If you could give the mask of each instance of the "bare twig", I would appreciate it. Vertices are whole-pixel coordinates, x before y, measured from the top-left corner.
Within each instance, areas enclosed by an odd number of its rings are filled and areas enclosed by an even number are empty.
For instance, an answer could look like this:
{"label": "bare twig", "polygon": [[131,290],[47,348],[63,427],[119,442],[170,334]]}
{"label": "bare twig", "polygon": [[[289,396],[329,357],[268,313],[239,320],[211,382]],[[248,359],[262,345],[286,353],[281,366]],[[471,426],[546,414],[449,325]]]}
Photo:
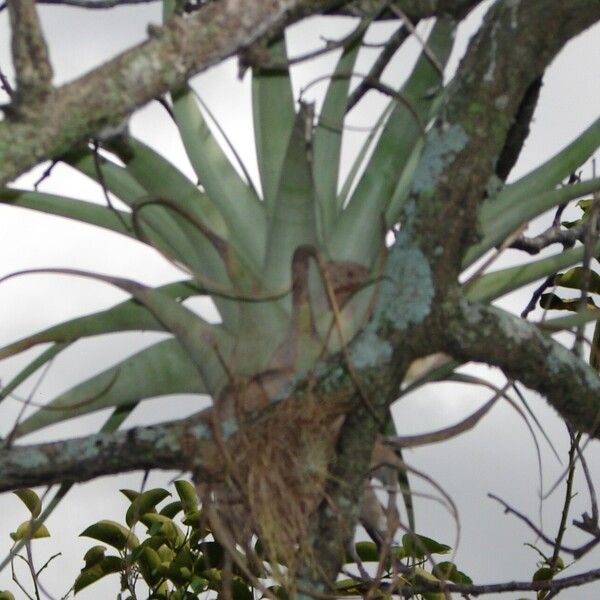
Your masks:
{"label": "bare twig", "polygon": [[584,222],[567,230],[554,225],[550,227],[542,233],[534,237],[521,236],[512,243],[510,248],[524,251],[532,255],[538,254],[543,249],[553,244],[558,243],[562,244],[564,248],[569,248],[573,246],[576,241],[582,241],[588,228],[588,223]]}
{"label": "bare twig", "polygon": [[410,33],[407,27],[401,26],[387,41],[379,55],[369,71],[366,77],[348,97],[346,111],[349,112],[373,86],[368,82],[378,81],[383,72],[396,52],[408,38]]}
{"label": "bare twig", "polygon": [[6,94],[10,97],[12,97],[14,92],[14,91],[11,84],[7,77],[1,69],[0,70],[0,89],[4,90]]}

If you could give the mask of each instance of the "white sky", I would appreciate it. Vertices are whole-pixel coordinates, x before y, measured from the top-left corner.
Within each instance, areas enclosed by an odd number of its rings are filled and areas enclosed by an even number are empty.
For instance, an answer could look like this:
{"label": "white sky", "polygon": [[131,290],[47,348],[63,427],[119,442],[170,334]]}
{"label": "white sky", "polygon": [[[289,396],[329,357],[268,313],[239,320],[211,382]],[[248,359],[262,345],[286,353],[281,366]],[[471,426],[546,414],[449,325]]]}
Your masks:
{"label": "white sky", "polygon": [[[534,446],[524,424],[513,409],[502,403],[474,430],[452,441],[406,453],[408,462],[437,481],[453,498],[461,514],[461,541],[456,562],[479,583],[530,578],[539,557],[522,543],[536,541],[529,531],[485,496],[491,491],[536,520],[539,508],[539,480]],[[148,248],[113,235],[51,217],[0,205],[0,275],[31,267],[70,266],[132,277],[152,285],[178,278],[177,273]],[[596,27],[572,42],[556,59],[546,76],[532,131],[513,176],[521,175],[558,151],[597,117],[600,80],[597,59],[600,54],[600,28]],[[148,21],[159,22],[158,5],[93,12],[61,7],[42,7],[41,12],[58,84],[75,77],[143,38]],[[105,518],[122,519],[127,503],[116,490],[140,485],[141,473],[78,485],[47,522],[55,540],[36,542],[33,551],[39,565],[58,549],[64,554],[48,567],[42,581],[57,598],[65,592],[82,565],[83,552],[94,543],[76,537],[89,523]],[[11,281],[0,285],[0,345],[61,320],[114,304],[124,295],[99,283],[39,275]],[[255,176],[250,109],[249,78],[239,83],[234,61],[196,79],[194,83]],[[45,400],[89,374],[102,369],[157,338],[155,334],[122,334],[79,343],[54,364],[36,397]],[[478,389],[436,384],[399,401],[396,416],[402,433],[414,433],[444,427],[471,413],[487,396]],[[136,114],[131,130],[192,175],[181,145],[161,108],[153,104]],[[451,517],[437,503],[424,499],[417,501],[417,531],[453,545],[456,527]],[[150,401],[128,421],[129,425],[163,420],[196,411],[197,398],[175,397]],[[349,28],[348,20],[338,19],[328,24],[318,21],[292,28],[288,37],[292,56],[318,44],[320,33],[336,38]],[[66,169],[58,169],[41,189],[103,201],[96,187]],[[0,523],[0,560],[11,546],[8,534],[27,514],[14,496],[0,497],[4,517]],[[567,443],[564,427],[542,400],[529,393],[532,408],[564,456]],[[105,415],[93,415],[29,438],[83,435],[97,429]],[[300,66],[293,74],[296,92],[314,77],[331,71],[335,56]],[[557,525],[563,492],[562,487],[543,505],[544,522],[551,535]],[[351,114],[351,125],[372,125],[383,102],[376,98]],[[10,75],[9,40],[6,14],[0,12],[0,67]],[[81,600],[116,595],[118,581],[112,578],[79,594]],[[545,489],[562,471],[542,440]],[[455,66],[482,11],[476,12],[463,27],[453,62]],[[35,352],[0,364],[0,379],[5,383]],[[19,407],[7,401],[0,408],[0,435],[9,430]],[[521,291],[501,300],[500,305],[519,312],[527,301],[529,291]],[[406,54],[387,71],[390,82],[396,82],[412,59]],[[572,516],[577,518],[587,507],[585,489],[579,480]],[[8,588],[20,597],[7,569],[0,574],[0,589]],[[597,565],[597,552],[574,567],[569,575]],[[600,466],[597,442],[587,449],[594,468]],[[164,485],[169,476],[153,474],[147,485]],[[347,161],[358,142],[350,136],[344,150]],[[432,493],[426,482],[415,482],[415,490]],[[482,367],[477,372],[498,381],[498,375]],[[580,597],[576,590],[560,595],[566,599]],[[600,590],[598,585],[586,589],[586,597]],[[379,25],[379,34],[384,37],[390,26]],[[365,72],[369,62],[362,62],[356,71]],[[40,169],[21,182],[34,181]],[[503,598],[518,598],[527,594],[505,594]],[[324,91],[315,85],[308,96]],[[576,542],[569,533],[566,543]]]}

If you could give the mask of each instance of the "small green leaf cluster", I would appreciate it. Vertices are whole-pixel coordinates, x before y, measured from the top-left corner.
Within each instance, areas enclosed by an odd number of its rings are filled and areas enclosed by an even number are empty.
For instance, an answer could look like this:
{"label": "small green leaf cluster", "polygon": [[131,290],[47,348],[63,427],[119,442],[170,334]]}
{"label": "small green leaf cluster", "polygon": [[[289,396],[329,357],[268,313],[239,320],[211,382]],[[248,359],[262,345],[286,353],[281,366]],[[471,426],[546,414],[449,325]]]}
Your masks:
{"label": "small green leaf cluster", "polygon": [[[373,542],[357,542],[354,547],[355,557],[349,557],[347,562],[374,563],[384,564],[384,570],[378,586],[379,594],[371,597],[387,597],[399,588],[419,586],[423,581],[432,582],[447,581],[458,584],[468,585],[474,583],[470,577],[458,569],[455,563],[449,561],[435,562],[429,572],[425,568],[426,563],[431,560],[433,555],[447,555],[452,547],[425,536],[413,533],[406,533],[402,538],[402,543],[389,549],[382,549]],[[354,578],[337,581],[336,588],[337,593],[344,596],[362,595],[368,592],[373,593],[373,581],[363,582]],[[442,600],[446,597],[444,593],[431,592],[414,596],[423,600]]]}
{"label": "small green leaf cluster", "polygon": [[[131,501],[125,515],[125,525],[109,520],[101,520],[87,528],[81,535],[106,544],[92,546],[84,556],[85,564],[75,582],[73,590],[77,593],[110,574],[120,574],[122,592],[125,599],[136,597],[136,587],[143,581],[149,589],[148,598],[155,600],[186,600],[198,598],[199,594],[209,591],[220,592],[223,586],[224,547],[212,538],[210,530],[206,525],[194,487],[189,481],[179,480],[174,483],[178,499],[157,507],[172,495],[164,488],[156,488],[141,492],[130,490],[120,490]],[[230,578],[233,598],[237,600],[249,600],[253,598],[250,584],[234,567]],[[141,541],[133,531],[138,523],[146,527],[146,536]],[[106,546],[110,546],[117,553],[112,555]]]}

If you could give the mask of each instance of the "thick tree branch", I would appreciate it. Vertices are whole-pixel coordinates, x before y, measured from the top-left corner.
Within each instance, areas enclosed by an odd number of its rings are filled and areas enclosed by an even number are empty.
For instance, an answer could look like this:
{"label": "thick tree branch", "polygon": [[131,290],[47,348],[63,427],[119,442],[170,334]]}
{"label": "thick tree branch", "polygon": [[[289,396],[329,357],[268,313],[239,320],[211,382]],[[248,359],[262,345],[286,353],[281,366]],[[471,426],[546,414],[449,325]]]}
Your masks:
{"label": "thick tree branch", "polygon": [[138,428],[110,433],[101,433],[85,437],[55,442],[21,446],[0,449],[0,492],[26,487],[66,482],[83,482],[99,476],[125,472],[140,469],[162,469],[201,470],[203,463],[202,445],[210,444],[212,436],[209,418],[205,412],[194,417],[144,428]]}
{"label": "thick tree branch", "polygon": [[[422,19],[433,17],[450,16],[456,19],[461,19],[483,0],[401,0],[396,2],[406,16],[414,23]],[[340,8],[329,11],[329,14],[338,14],[358,17],[362,18],[372,14],[381,8],[381,2],[377,0],[351,0]],[[397,15],[392,9],[387,9],[380,14],[380,19],[397,19]]]}
{"label": "thick tree branch", "polygon": [[484,362],[502,369],[509,378],[520,381],[527,386],[543,395],[561,416],[576,429],[595,437],[600,437],[600,378],[597,372],[562,345],[542,333],[536,326],[505,311],[489,306],[461,301],[458,315],[450,316],[448,327],[449,338],[447,351],[458,360]]}
{"label": "thick tree branch", "polygon": [[32,109],[51,91],[52,69],[49,59],[48,51],[39,20],[34,0],[9,0],[8,5],[12,37],[12,51],[17,83],[16,93],[14,100],[20,109],[22,105],[29,105]]}
{"label": "thick tree branch", "polygon": [[[525,98],[535,95],[535,86],[548,64],[569,40],[600,19],[600,2],[591,6],[586,0],[517,3],[501,0],[490,9],[479,32],[472,40],[448,94],[448,100],[441,117],[428,134],[423,155],[414,178],[411,199],[405,206],[404,232],[427,256],[431,264],[437,299],[442,303],[448,289],[457,279],[465,250],[476,241],[478,207],[505,147],[514,123],[522,108]],[[522,134],[515,133],[516,147]]]}
{"label": "thick tree branch", "polygon": [[74,145],[107,127],[117,125],[134,110],[160,95],[182,84],[195,74],[233,55],[241,49],[301,18],[340,4],[340,0],[276,0],[269,2],[254,0],[241,3],[237,0],[222,0],[208,5],[187,18],[175,17],[167,26],[152,28],[150,40],[127,51],[83,77],[58,89],[50,95],[36,113],[23,120],[10,118],[0,123],[0,186],[7,183],[42,160],[57,158]]}

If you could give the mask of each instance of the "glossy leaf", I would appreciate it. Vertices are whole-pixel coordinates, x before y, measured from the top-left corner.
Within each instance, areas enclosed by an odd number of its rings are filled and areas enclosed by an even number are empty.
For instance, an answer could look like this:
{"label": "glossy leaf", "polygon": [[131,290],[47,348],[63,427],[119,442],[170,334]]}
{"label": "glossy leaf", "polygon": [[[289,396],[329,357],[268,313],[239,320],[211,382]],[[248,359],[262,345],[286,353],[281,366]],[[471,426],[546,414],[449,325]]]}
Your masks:
{"label": "glossy leaf", "polygon": [[15,532],[10,533],[10,537],[16,542],[22,540],[37,539],[51,537],[46,525],[38,521],[27,520],[18,526]]}
{"label": "glossy leaf", "polygon": [[185,514],[187,515],[198,510],[199,500],[194,486],[188,480],[176,480],[174,483],[178,496],[179,495]]}
{"label": "glossy leaf", "polygon": [[140,493],[131,503],[127,511],[125,520],[127,525],[131,528],[139,521],[141,517],[149,513],[155,512],[156,505],[163,501],[166,498],[170,496],[170,493],[166,490],[162,488],[154,488]]}
{"label": "glossy leaf", "polygon": [[100,562],[89,568],[84,568],[76,579],[73,588],[74,593],[76,594],[86,587],[98,581],[107,575],[121,572],[124,567],[123,559],[113,556],[107,556]]}
{"label": "glossy leaf", "polygon": [[102,545],[97,545],[92,547],[85,553],[84,557],[85,567],[90,568],[101,562],[105,558],[106,547]]}
{"label": "glossy leaf", "polygon": [[148,528],[150,536],[158,533],[166,539],[171,547],[177,547],[183,543],[184,539],[183,533],[177,525],[171,519],[164,515],[152,513],[147,513],[140,516],[139,520]]}
{"label": "glossy leaf", "polygon": [[30,512],[33,518],[37,518],[41,514],[42,504],[40,498],[34,490],[26,488],[21,488],[12,492],[23,502]]}
{"label": "glossy leaf", "polygon": [[593,293],[600,294],[600,275],[595,271],[581,267],[575,267],[564,273],[558,273],[553,282],[558,286],[582,290],[585,288],[588,292]]}
{"label": "glossy leaf", "polygon": [[363,541],[355,543],[355,551],[358,557],[364,562],[379,562],[379,550],[376,544],[372,542]]}
{"label": "glossy leaf", "polygon": [[402,540],[402,546],[407,556],[419,559],[425,558],[429,554],[446,554],[451,551],[451,547],[440,543],[428,537],[416,534],[408,533],[403,535]]}
{"label": "glossy leaf", "polygon": [[[563,299],[553,293],[542,294],[539,303],[542,308],[549,310],[566,310],[574,312],[578,312],[582,307],[582,303],[580,299]],[[597,308],[595,303],[591,298],[587,298],[585,305],[584,303],[585,308],[590,309]]]}
{"label": "glossy leaf", "polygon": [[139,545],[139,540],[131,530],[116,522],[111,520],[102,520],[85,529],[80,535],[82,537],[89,537],[109,545],[119,550],[124,550],[126,547],[130,549]]}

